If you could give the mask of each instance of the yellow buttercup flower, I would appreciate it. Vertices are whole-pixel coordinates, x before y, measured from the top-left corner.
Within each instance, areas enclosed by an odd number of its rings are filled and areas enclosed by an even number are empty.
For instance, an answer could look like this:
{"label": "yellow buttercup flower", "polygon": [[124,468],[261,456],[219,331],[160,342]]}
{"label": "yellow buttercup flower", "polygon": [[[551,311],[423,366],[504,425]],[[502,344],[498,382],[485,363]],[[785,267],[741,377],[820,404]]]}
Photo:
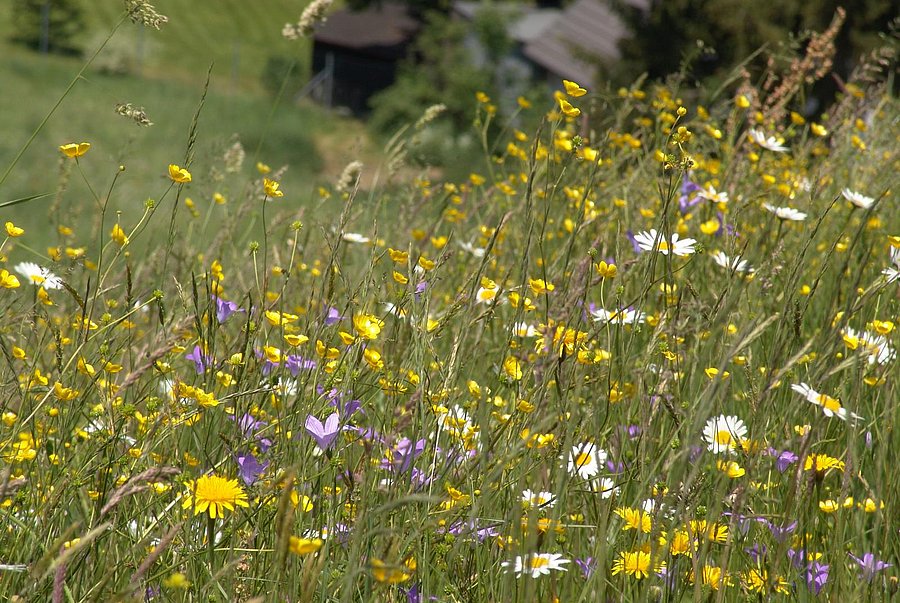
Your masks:
{"label": "yellow buttercup flower", "polygon": [[0,272],[0,287],[10,289],[16,288],[20,287],[20,283],[17,277],[3,268]]}
{"label": "yellow buttercup flower", "polygon": [[568,95],[574,98],[580,97],[586,94],[587,90],[579,85],[578,83],[564,79],[563,84],[567,95]]}
{"label": "yellow buttercup flower", "polygon": [[322,539],[318,538],[302,538],[294,536],[291,536],[289,540],[289,548],[292,553],[299,555],[304,555],[318,551],[322,547],[323,543]]}
{"label": "yellow buttercup flower", "polygon": [[353,317],[353,325],[359,336],[369,340],[376,339],[384,326],[384,322],[374,316],[366,314],[359,314]]}
{"label": "yellow buttercup flower", "polygon": [[183,168],[175,164],[170,164],[168,167],[168,173],[170,178],[177,183],[188,183],[192,181],[192,177],[189,171],[185,168]]}
{"label": "yellow buttercup flower", "polygon": [[9,221],[5,223],[5,227],[8,237],[18,237],[24,234],[24,229],[15,226],[13,222]]}
{"label": "yellow buttercup flower", "polygon": [[120,226],[119,224],[115,224],[110,234],[110,236],[114,242],[115,242],[120,246],[126,245],[129,241],[128,237]]}
{"label": "yellow buttercup flower", "polygon": [[264,190],[266,195],[270,197],[277,198],[283,197],[284,192],[280,190],[280,184],[276,181],[264,178]]}
{"label": "yellow buttercup flower", "polygon": [[80,143],[70,143],[59,146],[59,150],[67,157],[72,158],[80,157],[87,153],[92,144],[85,142]]}
{"label": "yellow buttercup flower", "polygon": [[576,108],[564,98],[559,98],[560,109],[564,115],[571,118],[578,117],[581,113],[580,109]]}

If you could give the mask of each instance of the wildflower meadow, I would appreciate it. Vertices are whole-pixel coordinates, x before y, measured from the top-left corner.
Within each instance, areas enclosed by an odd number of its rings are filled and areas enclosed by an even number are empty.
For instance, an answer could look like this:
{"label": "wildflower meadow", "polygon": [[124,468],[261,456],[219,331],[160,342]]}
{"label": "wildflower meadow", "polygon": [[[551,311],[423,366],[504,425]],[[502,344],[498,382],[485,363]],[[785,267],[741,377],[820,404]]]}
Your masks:
{"label": "wildflower meadow", "polygon": [[[813,37],[809,50],[755,78],[743,70],[719,90],[698,89],[676,73],[664,81],[595,91],[569,80],[537,102],[523,98],[505,110],[485,93],[472,100],[473,133],[483,148],[468,177],[452,181],[410,159],[442,114],[439,104],[391,138],[376,165],[348,156],[342,177],[298,190],[281,185],[290,166],[271,165],[236,139],[214,153],[203,142],[204,108],[200,92],[190,129],[165,149],[171,158],[141,199],[116,195],[131,175],[128,156],[92,144],[92,131],[42,150],[61,166],[50,199],[16,198],[0,183],[3,218],[0,323],[0,598],[11,601],[439,601],[889,601],[897,594],[900,559],[900,390],[897,352],[900,315],[899,105],[886,53],[867,56],[827,110],[811,119],[800,114],[808,84],[828,74],[829,30]],[[166,24],[142,2],[130,1],[128,16],[154,27]],[[23,212],[47,212],[43,232],[16,225]],[[74,181],[86,184],[87,198],[68,191]]]}

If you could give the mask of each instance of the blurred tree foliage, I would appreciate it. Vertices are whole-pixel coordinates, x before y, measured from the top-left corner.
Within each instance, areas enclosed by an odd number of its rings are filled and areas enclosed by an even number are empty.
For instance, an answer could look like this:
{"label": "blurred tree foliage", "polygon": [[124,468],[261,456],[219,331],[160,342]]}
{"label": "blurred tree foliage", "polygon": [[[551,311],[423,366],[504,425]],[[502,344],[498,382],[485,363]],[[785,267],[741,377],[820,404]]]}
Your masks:
{"label": "blurred tree foliage", "polygon": [[473,65],[463,42],[467,32],[467,26],[435,10],[425,13],[425,24],[413,47],[411,55],[401,67],[395,84],[374,96],[370,101],[371,108],[370,125],[378,131],[384,133],[391,133],[401,126],[418,121],[424,109],[433,104],[443,103],[447,109],[442,119],[450,119],[459,132],[472,123],[476,92],[483,91],[490,94],[490,73]]}
{"label": "blurred tree foliage", "polygon": [[[13,41],[24,44],[31,48],[66,54],[78,53],[76,39],[86,28],[80,0],[13,0],[12,13],[13,33],[11,37]],[[46,43],[46,48],[41,47]]]}
{"label": "blurred tree foliage", "polygon": [[878,45],[880,32],[886,31],[892,19],[898,17],[896,0],[779,0],[775,2],[750,2],[746,0],[649,0],[649,10],[643,10],[630,0],[612,0],[613,6],[624,18],[632,35],[620,42],[621,62],[610,69],[613,76],[625,81],[644,71],[652,78],[663,77],[678,70],[686,57],[694,57],[691,75],[703,78],[731,68],[764,45],[774,49],[793,37],[802,44],[804,32],[826,30],[839,5],[847,8],[847,19],[836,41],[837,53],[833,68],[838,75],[847,76],[858,58]]}

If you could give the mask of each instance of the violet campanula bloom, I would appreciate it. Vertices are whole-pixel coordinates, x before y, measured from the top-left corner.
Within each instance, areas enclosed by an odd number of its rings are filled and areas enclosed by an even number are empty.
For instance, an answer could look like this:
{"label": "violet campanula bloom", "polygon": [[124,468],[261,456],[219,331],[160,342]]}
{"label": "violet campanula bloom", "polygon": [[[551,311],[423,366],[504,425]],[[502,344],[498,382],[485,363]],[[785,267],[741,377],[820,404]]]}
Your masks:
{"label": "violet campanula bloom", "polygon": [[243,312],[245,311],[235,303],[218,297],[214,295],[211,297],[214,299],[216,306],[216,316],[219,323],[221,324],[227,321],[230,316],[237,312]]}
{"label": "violet campanula bloom", "polygon": [[203,351],[199,345],[195,345],[194,349],[186,357],[186,359],[190,360],[194,363],[197,374],[202,374],[208,370],[213,364],[212,357],[205,353]]}
{"label": "violet campanula bloom", "polygon": [[825,564],[821,564],[814,560],[808,567],[806,572],[807,588],[818,596],[828,579],[830,566]]}
{"label": "violet campanula bloom", "polygon": [[760,565],[762,561],[765,557],[767,552],[767,547],[758,543],[754,543],[752,547],[743,550],[749,555],[755,565]]}
{"label": "violet campanula bloom", "polygon": [[[766,520],[765,525],[770,531],[774,539],[779,542],[783,542],[787,536],[793,533],[797,526],[797,520],[787,524],[779,526]],[[791,555],[791,549],[787,554]]]}
{"label": "violet campanula bloom", "polygon": [[400,473],[407,471],[415,459],[423,453],[426,443],[424,439],[420,439],[414,442],[410,439],[403,437],[388,453],[388,462],[391,468]]}
{"label": "violet campanula bloom", "polygon": [[428,284],[426,281],[420,281],[416,286],[414,290],[414,298],[417,303],[420,299],[421,294],[427,290]]}
{"label": "violet campanula bloom", "polygon": [[316,368],[317,364],[315,360],[308,360],[298,355],[289,355],[286,360],[285,365],[290,372],[292,376],[296,377],[300,370],[312,370]]}
{"label": "violet campanula bloom", "polygon": [[239,469],[239,475],[246,486],[250,486],[258,480],[260,475],[265,471],[269,464],[269,460],[261,464],[251,453],[239,453],[235,456]]}
{"label": "violet campanula bloom", "polygon": [[330,326],[340,322],[343,318],[338,309],[334,307],[329,307],[326,312],[324,321],[326,326]]}
{"label": "violet campanula bloom", "polygon": [[702,190],[700,186],[689,179],[689,173],[684,173],[681,189],[681,194],[678,201],[679,209],[682,215],[689,213],[690,209],[699,203],[703,199],[700,197],[695,195],[691,198],[692,194]]}
{"label": "violet campanula bloom", "polygon": [[238,421],[238,426],[244,439],[250,440],[255,439],[260,448],[261,452],[265,453],[272,446],[272,442],[269,438],[261,437],[258,433],[260,430],[267,426],[267,422],[256,420],[250,413],[245,413]]}
{"label": "violet campanula bloom", "polygon": [[861,577],[867,581],[871,581],[877,573],[889,567],[892,567],[892,564],[876,559],[873,553],[869,552],[863,554],[862,558],[857,557],[851,553],[847,553],[860,567],[862,571]]}
{"label": "violet campanula bloom", "polygon": [[635,253],[642,253],[641,248],[636,239],[634,233],[630,230],[626,230],[626,237],[631,244]]}
{"label": "violet campanula bloom", "polygon": [[584,559],[574,559],[575,563],[581,570],[584,578],[589,578],[595,570],[597,566],[592,557],[588,557]]}
{"label": "violet campanula bloom", "polygon": [[799,460],[799,456],[791,451],[787,450],[778,455],[776,462],[776,467],[779,471],[783,473],[786,469]]}
{"label": "violet campanula bloom", "polygon": [[334,443],[340,431],[340,419],[338,413],[335,412],[327,417],[324,424],[312,414],[308,416],[305,423],[305,428],[307,432],[315,441],[322,450],[328,450]]}

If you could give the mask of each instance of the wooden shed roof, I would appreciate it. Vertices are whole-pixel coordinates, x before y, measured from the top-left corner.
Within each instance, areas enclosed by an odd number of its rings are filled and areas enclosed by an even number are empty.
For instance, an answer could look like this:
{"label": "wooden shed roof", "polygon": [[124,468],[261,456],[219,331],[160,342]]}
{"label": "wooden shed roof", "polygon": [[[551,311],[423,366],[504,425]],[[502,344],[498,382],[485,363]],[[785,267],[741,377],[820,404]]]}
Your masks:
{"label": "wooden shed roof", "polygon": [[370,49],[374,51],[402,46],[412,40],[421,27],[421,22],[410,15],[406,7],[400,4],[385,2],[360,11],[340,10],[332,14],[316,32],[314,36],[314,41],[342,48],[361,50]]}

